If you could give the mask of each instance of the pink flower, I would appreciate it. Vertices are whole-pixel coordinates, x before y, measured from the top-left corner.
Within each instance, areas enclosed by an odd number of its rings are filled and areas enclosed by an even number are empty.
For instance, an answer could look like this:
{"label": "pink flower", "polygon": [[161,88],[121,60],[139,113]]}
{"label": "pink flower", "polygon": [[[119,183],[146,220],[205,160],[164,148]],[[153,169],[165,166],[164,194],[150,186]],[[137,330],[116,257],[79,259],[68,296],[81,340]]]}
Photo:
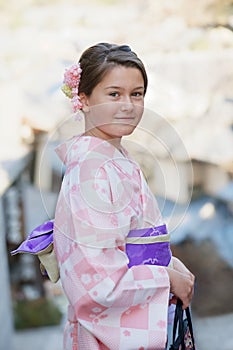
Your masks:
{"label": "pink flower", "polygon": [[79,64],[80,63],[72,65],[68,70],[67,68],[64,74],[64,83],[70,88],[78,88],[78,86],[80,79],[82,70],[81,69]]}
{"label": "pink flower", "polygon": [[123,332],[124,335],[128,337],[129,336],[131,335],[130,331],[126,330]]}
{"label": "pink flower", "polygon": [[67,68],[64,74],[64,79],[63,81],[64,85],[62,86],[62,90],[69,99],[70,97],[72,104],[73,102],[73,113],[77,112],[77,110],[82,109],[82,104],[78,95],[78,91],[81,75],[82,70],[79,63],[72,65],[68,70]]}
{"label": "pink flower", "polygon": [[82,108],[82,104],[78,95],[76,95],[72,98],[71,102],[73,103],[73,111],[76,112],[77,112],[77,110]]}
{"label": "pink flower", "polygon": [[124,211],[124,215],[129,216],[131,212],[130,208],[126,208]]}
{"label": "pink flower", "polygon": [[111,223],[115,226],[119,225],[118,224],[118,220],[117,215],[113,214],[111,216]]}
{"label": "pink flower", "polygon": [[137,285],[138,289],[143,289],[143,285],[138,283]]}
{"label": "pink flower", "polygon": [[72,94],[74,95],[78,94],[78,88],[72,88]]}
{"label": "pink flower", "polygon": [[159,267],[161,268],[158,268],[158,272],[162,275],[165,275],[166,273],[165,269],[163,267]]}
{"label": "pink flower", "polygon": [[75,185],[73,185],[71,189],[72,192],[75,192],[77,190],[77,186]]}
{"label": "pink flower", "polygon": [[104,314],[99,317],[100,319],[104,319],[108,317],[108,315]]}
{"label": "pink flower", "polygon": [[159,328],[163,329],[167,326],[166,325],[165,321],[161,320],[157,323],[157,324]]}

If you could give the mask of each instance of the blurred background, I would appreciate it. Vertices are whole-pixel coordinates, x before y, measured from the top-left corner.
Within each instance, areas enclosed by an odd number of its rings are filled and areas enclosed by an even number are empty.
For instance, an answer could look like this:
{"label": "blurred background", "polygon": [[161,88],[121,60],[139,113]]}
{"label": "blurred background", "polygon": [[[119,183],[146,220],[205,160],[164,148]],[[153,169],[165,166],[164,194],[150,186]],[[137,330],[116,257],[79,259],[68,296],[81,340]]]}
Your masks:
{"label": "blurred background", "polygon": [[0,296],[0,350],[37,349],[62,350],[62,335],[67,304],[59,280],[55,285],[41,275],[38,259],[31,255],[19,255],[11,257],[9,252],[17,247],[36,226],[53,217],[57,198],[64,170],[54,152],[54,147],[65,139],[83,131],[83,122],[76,121],[71,114],[71,105],[60,90],[65,68],[76,62],[84,49],[98,42],[111,42],[130,45],[144,62],[149,76],[149,85],[145,103],[145,116],[137,131],[125,140],[126,145],[140,164],[150,186],[154,192],[165,220],[170,230],[174,255],[180,257],[196,276],[196,289],[192,307],[198,349],[233,350],[232,323],[233,319],[233,116],[233,1],[227,0],[142,0],[126,1],[120,0],[45,0],[0,0],[1,55],[0,86],[1,105],[0,110],[0,274],[1,281]]}

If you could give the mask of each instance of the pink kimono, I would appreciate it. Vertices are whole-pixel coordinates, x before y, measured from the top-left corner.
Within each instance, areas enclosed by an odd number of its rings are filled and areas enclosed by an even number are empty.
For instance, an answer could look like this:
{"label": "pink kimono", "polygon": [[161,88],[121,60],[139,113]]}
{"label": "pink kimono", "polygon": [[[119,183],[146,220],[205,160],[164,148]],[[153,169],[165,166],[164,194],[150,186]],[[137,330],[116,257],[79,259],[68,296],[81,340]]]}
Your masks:
{"label": "pink kimono", "polygon": [[64,350],[128,350],[165,349],[167,341],[168,311],[170,284],[167,272],[164,267],[148,265],[141,265],[128,267],[128,258],[125,252],[125,240],[130,230],[135,229],[160,225],[163,221],[154,196],[149,189],[138,165],[129,156],[124,148],[121,152],[108,142],[91,136],[77,136],[58,147],[56,151],[66,166],[66,171],[63,181],[56,209],[54,228],[54,243],[60,271],[60,276],[65,293],[69,301],[68,314],[68,320],[64,333]]}

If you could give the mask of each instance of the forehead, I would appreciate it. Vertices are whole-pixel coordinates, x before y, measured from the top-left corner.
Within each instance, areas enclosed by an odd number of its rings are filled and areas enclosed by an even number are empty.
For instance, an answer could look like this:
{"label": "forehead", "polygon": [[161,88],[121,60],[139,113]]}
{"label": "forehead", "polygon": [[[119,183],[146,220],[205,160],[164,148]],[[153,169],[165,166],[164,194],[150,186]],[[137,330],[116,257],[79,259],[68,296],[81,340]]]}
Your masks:
{"label": "forehead", "polygon": [[104,76],[102,80],[99,85],[102,87],[111,86],[121,87],[125,87],[126,86],[131,87],[136,85],[138,87],[144,87],[144,81],[143,76],[139,68],[133,67],[129,67],[118,65],[113,67],[104,75]]}

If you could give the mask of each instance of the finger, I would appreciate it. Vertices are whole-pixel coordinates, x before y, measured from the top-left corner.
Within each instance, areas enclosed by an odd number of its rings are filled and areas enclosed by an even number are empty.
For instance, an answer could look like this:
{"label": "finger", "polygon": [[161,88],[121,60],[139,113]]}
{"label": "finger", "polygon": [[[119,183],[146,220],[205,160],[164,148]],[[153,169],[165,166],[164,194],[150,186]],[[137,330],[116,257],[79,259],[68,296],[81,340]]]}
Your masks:
{"label": "finger", "polygon": [[176,304],[177,302],[177,297],[175,296],[171,296],[173,297],[169,300],[169,304]]}

